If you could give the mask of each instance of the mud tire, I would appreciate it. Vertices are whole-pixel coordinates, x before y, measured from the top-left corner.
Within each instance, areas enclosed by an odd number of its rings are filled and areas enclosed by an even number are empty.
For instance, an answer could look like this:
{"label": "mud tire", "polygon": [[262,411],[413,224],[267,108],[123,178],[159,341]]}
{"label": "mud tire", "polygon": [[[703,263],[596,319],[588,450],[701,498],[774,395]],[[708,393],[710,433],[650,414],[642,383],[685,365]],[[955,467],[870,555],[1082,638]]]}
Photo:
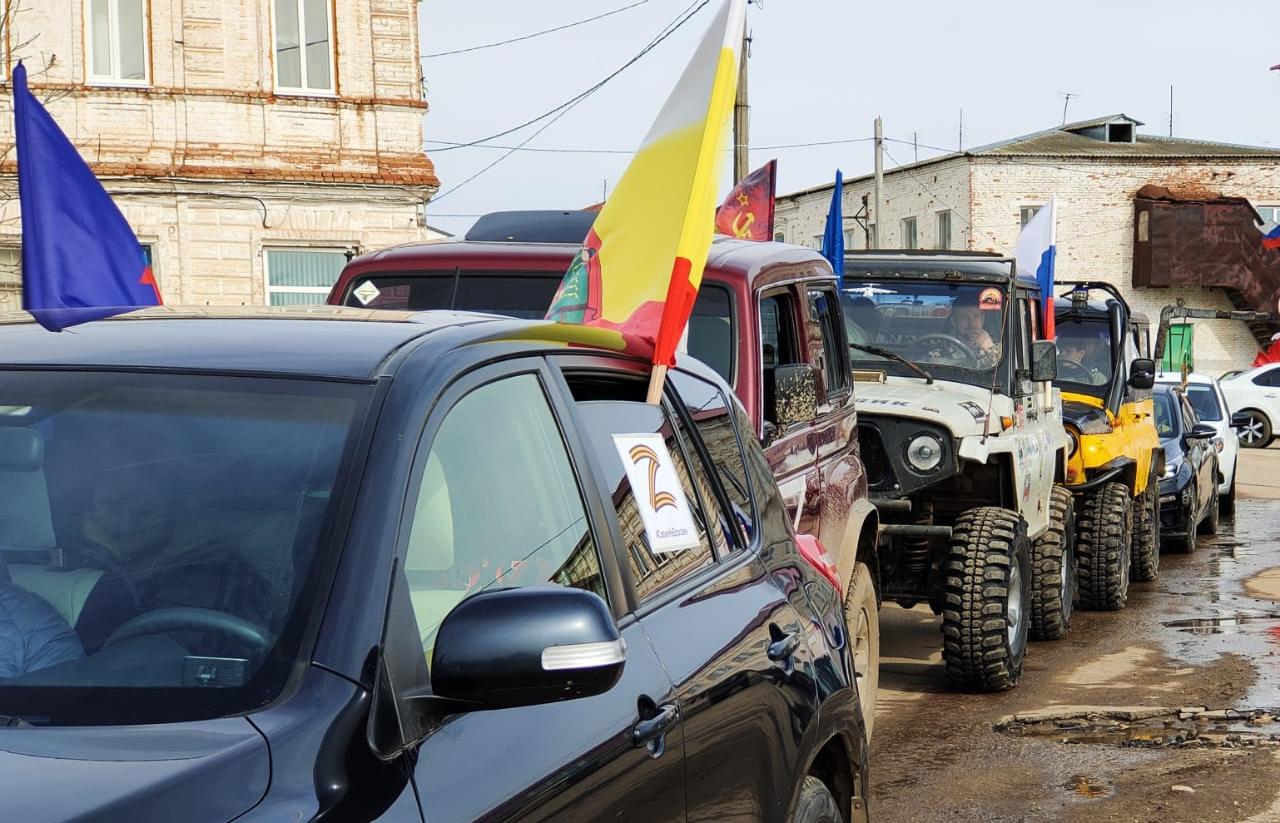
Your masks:
{"label": "mud tire", "polygon": [[844,819],[833,795],[824,783],[816,777],[809,775],[804,778],[794,814],[791,819],[795,823],[843,823]]}
{"label": "mud tire", "polygon": [[1068,631],[1077,586],[1075,563],[1075,517],[1073,496],[1067,488],[1055,485],[1051,491],[1049,528],[1033,543],[1029,634],[1032,640],[1060,640]]}
{"label": "mud tire", "polygon": [[1077,520],[1077,551],[1081,609],[1119,611],[1126,605],[1130,577],[1133,519],[1133,502],[1128,487],[1118,482],[1108,482],[1093,490],[1083,499]]}
{"label": "mud tire", "polygon": [[1198,526],[1197,533],[1203,535],[1216,535],[1218,530],[1220,515],[1220,493],[1215,479],[1209,504],[1204,517]]}
{"label": "mud tire", "polygon": [[1131,572],[1131,580],[1137,582],[1151,581],[1157,579],[1160,559],[1160,525],[1158,480],[1152,477],[1148,482],[1146,490],[1134,502]]}
{"label": "mud tire", "polygon": [[944,568],[943,639],[943,661],[947,678],[962,689],[980,691],[1001,691],[1014,687],[1021,675],[1029,634],[1028,608],[1031,588],[1031,543],[1026,533],[1026,522],[1015,512],[997,507],[981,507],[964,512],[956,521]]}
{"label": "mud tire", "polygon": [[866,563],[858,562],[855,566],[844,608],[857,680],[857,688],[862,711],[866,738],[869,742],[872,737],[878,688],[880,657],[880,646],[877,598],[871,572]]}

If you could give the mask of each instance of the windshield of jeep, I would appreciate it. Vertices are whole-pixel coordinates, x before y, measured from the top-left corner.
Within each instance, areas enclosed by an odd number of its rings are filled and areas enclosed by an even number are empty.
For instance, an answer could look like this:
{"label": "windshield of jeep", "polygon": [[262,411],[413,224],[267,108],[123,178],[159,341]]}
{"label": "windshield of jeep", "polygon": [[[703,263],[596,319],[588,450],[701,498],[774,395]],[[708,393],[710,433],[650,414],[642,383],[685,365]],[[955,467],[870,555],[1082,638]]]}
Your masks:
{"label": "windshield of jeep", "polygon": [[1056,385],[1066,390],[1102,398],[1106,396],[1112,373],[1109,325],[1104,318],[1086,319],[1069,315],[1059,315],[1056,321],[1058,364]]}
{"label": "windshield of jeep", "polygon": [[900,376],[917,377],[921,375],[906,365],[863,350],[857,346],[874,346],[886,349],[928,370],[936,380],[950,380],[989,387],[1002,350],[1002,326],[1005,291],[991,284],[959,284],[939,282],[863,282],[851,286],[847,280],[841,296],[853,368],[872,369]]}

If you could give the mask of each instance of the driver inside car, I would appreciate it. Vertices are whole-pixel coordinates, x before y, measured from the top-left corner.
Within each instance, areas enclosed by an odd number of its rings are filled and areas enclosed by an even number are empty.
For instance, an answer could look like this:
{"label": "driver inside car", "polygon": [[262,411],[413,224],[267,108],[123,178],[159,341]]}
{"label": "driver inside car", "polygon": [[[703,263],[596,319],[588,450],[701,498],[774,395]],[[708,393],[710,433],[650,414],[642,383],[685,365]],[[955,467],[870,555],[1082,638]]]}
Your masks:
{"label": "driver inside car", "polygon": [[1086,372],[1089,376],[1089,383],[1099,385],[1105,382],[1106,378],[1105,374],[1096,367],[1097,358],[1090,356],[1090,342],[1080,338],[1067,337],[1062,339],[1060,350],[1060,362],[1067,367],[1064,371],[1064,379],[1071,379],[1071,372],[1081,373]]}
{"label": "driver inside car", "polygon": [[[94,637],[82,637],[87,648],[94,649],[124,623],[140,614],[168,608],[191,607],[214,610],[240,617],[265,630],[271,618],[272,593],[268,582],[257,573],[236,548],[216,536],[217,512],[201,512],[199,502],[172,494],[147,492],[160,486],[152,476],[143,484],[129,472],[106,472],[94,492],[82,529],[86,542],[69,552],[72,565],[100,569],[124,585],[98,587],[115,594],[110,603],[96,603]],[[183,636],[202,648],[190,651],[211,651],[209,644],[226,640],[195,629]]]}
{"label": "driver inside car", "polygon": [[957,301],[952,308],[950,320],[954,335],[977,354],[989,353],[995,349],[995,343],[985,327],[982,309],[975,303]]}

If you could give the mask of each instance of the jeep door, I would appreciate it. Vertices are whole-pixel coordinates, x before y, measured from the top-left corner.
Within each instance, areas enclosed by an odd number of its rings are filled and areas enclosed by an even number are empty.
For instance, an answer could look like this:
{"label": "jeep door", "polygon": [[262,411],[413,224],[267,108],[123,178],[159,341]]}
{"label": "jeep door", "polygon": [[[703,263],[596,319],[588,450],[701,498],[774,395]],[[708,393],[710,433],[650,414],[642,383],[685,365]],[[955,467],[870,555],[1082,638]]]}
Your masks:
{"label": "jeep door", "polygon": [[[685,777],[680,726],[655,719],[675,703],[672,687],[638,620],[624,614],[611,534],[577,433],[564,421],[567,408],[542,360],[532,358],[482,368],[463,377],[442,395],[422,435],[404,507],[396,587],[408,596],[393,599],[387,632],[408,626],[408,645],[420,642],[429,663],[438,627],[455,605],[470,594],[496,587],[563,585],[594,591],[612,605],[627,651],[620,681],[601,695],[536,706],[458,713],[443,717],[419,744],[413,777],[426,821],[573,817],[584,819],[680,820],[685,815]],[[430,694],[429,672],[423,682],[397,678],[397,688]]]}
{"label": "jeep door", "polygon": [[1012,312],[1015,372],[1014,379],[1015,426],[1020,436],[1013,455],[1018,489],[1014,490],[1021,502],[1020,508],[1028,524],[1028,533],[1035,538],[1049,525],[1049,505],[1056,469],[1054,454],[1065,434],[1060,416],[1056,414],[1052,405],[1043,402],[1045,385],[1038,386],[1030,379],[1032,364],[1032,342],[1039,334],[1039,312],[1035,296],[1020,290]]}

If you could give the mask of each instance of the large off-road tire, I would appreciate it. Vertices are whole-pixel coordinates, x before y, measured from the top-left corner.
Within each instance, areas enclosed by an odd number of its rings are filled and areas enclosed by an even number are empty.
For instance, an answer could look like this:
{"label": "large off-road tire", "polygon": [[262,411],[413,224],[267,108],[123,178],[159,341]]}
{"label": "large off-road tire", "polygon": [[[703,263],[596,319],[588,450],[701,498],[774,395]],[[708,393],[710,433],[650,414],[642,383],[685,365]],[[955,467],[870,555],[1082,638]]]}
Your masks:
{"label": "large off-road tire", "polygon": [[809,775],[804,778],[795,812],[792,818],[793,823],[843,823],[844,819],[833,795],[824,783],[816,777]]}
{"label": "large off-road tire", "polygon": [[871,571],[865,563],[857,562],[844,606],[857,682],[857,688],[862,711],[866,737],[869,742],[872,736],[878,690],[880,655],[880,646],[877,599]]}
{"label": "large off-road tire", "polygon": [[1031,547],[1024,520],[1015,512],[997,507],[981,507],[964,512],[956,521],[944,569],[943,638],[943,661],[947,677],[961,688],[994,692],[1014,687],[1020,677],[1028,639],[1029,622],[1026,614],[1031,588]]}
{"label": "large off-road tire", "polygon": [[1267,448],[1273,439],[1273,428],[1270,420],[1265,413],[1255,409],[1247,409],[1240,412],[1248,418],[1246,425],[1239,430],[1239,441],[1241,446],[1245,448]]}
{"label": "large off-road tire", "polygon": [[1076,588],[1075,545],[1075,521],[1073,496],[1067,488],[1055,485],[1052,490],[1050,501],[1050,522],[1048,530],[1034,542],[1032,552],[1031,602],[1029,613],[1029,633],[1032,640],[1058,640],[1065,636],[1068,631]]}
{"label": "large off-road tire", "polygon": [[1077,544],[1078,574],[1081,608],[1093,610],[1119,610],[1125,607],[1129,585],[1131,561],[1133,510],[1129,489],[1121,482],[1107,482],[1084,496],[1077,520]]}
{"label": "large off-road tire", "polygon": [[1158,479],[1152,477],[1148,482],[1146,489],[1134,502],[1131,571],[1131,580],[1138,582],[1155,580],[1158,575],[1160,556],[1160,528]]}
{"label": "large off-road tire", "polygon": [[1207,510],[1197,529],[1198,534],[1209,535],[1215,535],[1218,531],[1220,512],[1220,497],[1216,480],[1216,470],[1215,472],[1215,480]]}

